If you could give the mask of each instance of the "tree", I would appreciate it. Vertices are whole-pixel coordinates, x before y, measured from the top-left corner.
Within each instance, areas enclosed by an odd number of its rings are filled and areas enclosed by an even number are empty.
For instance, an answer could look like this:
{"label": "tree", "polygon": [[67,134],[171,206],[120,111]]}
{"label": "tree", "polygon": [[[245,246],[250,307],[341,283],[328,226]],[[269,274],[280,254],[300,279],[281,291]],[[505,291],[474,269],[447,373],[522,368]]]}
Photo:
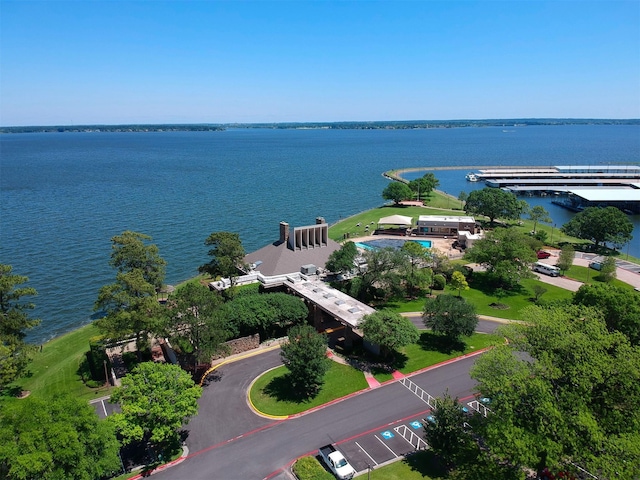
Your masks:
{"label": "tree", "polygon": [[407,290],[408,296],[415,296],[427,288],[431,284],[432,278],[432,271],[428,268],[424,268],[426,264],[432,256],[431,249],[426,248],[417,242],[405,242],[401,248],[401,252],[405,254],[409,260],[407,264],[404,276],[404,280]]}
{"label": "tree", "polygon": [[114,340],[127,339],[131,334],[135,336],[139,359],[149,333],[161,331],[163,326],[162,313],[156,297],[157,292],[164,280],[164,271],[166,263],[159,255],[156,245],[148,245],[143,242],[152,239],[148,235],[127,231],[120,235],[112,238],[111,264],[117,271],[115,284],[102,286],[93,310],[104,312],[105,316],[99,319],[96,324],[103,334]]}
{"label": "tree", "polygon": [[470,374],[479,382],[478,388],[482,395],[491,398],[491,412],[478,428],[478,432],[496,459],[540,471],[544,468],[562,468],[570,462],[597,474],[601,478],[636,478],[640,472],[640,349],[631,346],[624,334],[608,331],[601,315],[594,309],[567,305],[556,307],[529,307],[523,314],[524,324],[505,326],[502,332],[508,340],[507,344],[492,349],[477,360]]}
{"label": "tree", "polygon": [[26,331],[33,328],[39,324],[40,320],[29,318],[28,311],[34,308],[34,304],[24,301],[23,297],[38,295],[33,287],[20,286],[28,281],[27,277],[13,274],[11,265],[0,264],[0,391],[15,379],[21,376],[25,371],[35,347],[25,342]]}
{"label": "tree", "polygon": [[419,338],[419,333],[417,329],[409,319],[401,315],[390,310],[385,309],[364,316],[360,325],[365,340],[378,345],[384,350],[388,352],[392,352],[403,346],[417,342]]}
{"label": "tree", "polygon": [[632,239],[633,225],[626,215],[616,207],[608,207],[604,208],[596,207],[588,207],[578,213],[568,222],[563,225],[561,229],[565,234],[594,242],[596,251],[602,242],[609,242],[619,245],[623,245]]}
{"label": "tree", "polygon": [[425,303],[422,316],[426,327],[443,336],[451,342],[458,342],[462,336],[469,336],[473,334],[478,322],[478,318],[475,312],[475,307],[464,299],[446,294],[441,294],[434,298],[428,298]]}
{"label": "tree", "polygon": [[376,299],[387,299],[402,293],[402,279],[401,272],[406,271],[408,258],[402,251],[391,248],[382,248],[375,250],[368,250],[363,253],[364,263],[357,266],[359,277],[352,280],[351,287],[351,295],[364,301],[370,301]]}
{"label": "tree", "polygon": [[358,253],[355,243],[351,241],[346,241],[341,247],[341,248],[331,253],[325,265],[328,270],[333,273],[344,273],[349,272],[355,267],[355,259]]}
{"label": "tree", "polygon": [[465,204],[465,212],[469,214],[478,215],[483,215],[489,218],[492,226],[496,218],[511,219],[519,219],[523,206],[514,194],[497,188],[486,187],[480,190],[475,190],[470,193]]}
{"label": "tree", "polygon": [[288,335],[288,341],[281,346],[281,355],[283,362],[290,372],[290,383],[295,391],[304,398],[314,397],[319,391],[324,382],[324,377],[330,366],[330,360],[326,357],[327,340],[325,335],[320,334],[312,327],[308,325],[300,325],[290,328]]}
{"label": "tree", "polygon": [[162,287],[164,281],[166,264],[165,260],[160,257],[158,247],[153,244],[145,244],[145,241],[153,240],[150,236],[136,232],[130,231],[125,231],[121,235],[112,237],[112,251],[110,263],[112,267],[116,268],[119,273],[125,273],[137,270],[141,272],[145,281],[155,287],[156,291]]}
{"label": "tree", "polygon": [[437,250],[431,252],[429,263],[435,275],[436,274],[441,274],[447,276],[451,274],[452,270],[452,266],[451,261],[446,254],[438,252]]}
{"label": "tree", "polygon": [[461,298],[461,290],[468,290],[469,288],[466,278],[462,272],[458,271],[454,271],[451,278],[450,282],[450,286],[458,291],[458,297]]}
{"label": "tree", "polygon": [[308,310],[302,299],[279,292],[277,293],[244,295],[236,297],[222,306],[218,315],[229,322],[229,327],[238,335],[248,335],[258,332],[262,340],[273,337],[275,333],[295,324],[301,324],[307,319]]}
{"label": "tree", "polygon": [[212,258],[209,262],[199,267],[199,272],[208,274],[213,277],[229,277],[233,286],[239,271],[246,268],[244,258],[246,254],[238,233],[224,232],[212,232],[205,241],[205,245],[213,247],[208,251],[208,255]]}
{"label": "tree", "polygon": [[425,439],[430,448],[450,467],[457,463],[465,455],[472,445],[472,438],[465,429],[465,415],[457,398],[452,398],[447,392],[440,398],[436,398],[435,403],[435,407],[430,418],[424,423],[425,433]]}
{"label": "tree", "polygon": [[52,480],[63,479],[72,479],[85,480],[110,477],[119,470],[120,464],[118,455],[119,447],[112,422],[104,420],[99,420],[94,410],[87,402],[67,396],[60,396],[44,399],[32,396],[17,402],[5,403],[0,411],[0,477],[11,480],[34,479]]}
{"label": "tree", "polygon": [[224,317],[216,315],[217,310],[223,302],[219,294],[211,291],[206,287],[197,282],[189,282],[176,290],[167,303],[167,311],[170,321],[167,332],[174,338],[180,338],[189,343],[193,349],[194,372],[198,363],[205,362],[209,364],[213,355],[224,350],[222,343],[231,337],[230,329]]}
{"label": "tree", "polygon": [[475,242],[473,246],[466,252],[465,257],[471,261],[479,263],[485,266],[489,280],[497,286],[508,289],[516,288],[522,278],[526,278],[531,275],[530,264],[536,261],[535,251],[530,244],[532,238],[514,229],[506,228],[499,228],[487,233],[485,237]]}
{"label": "tree", "polygon": [[457,197],[460,202],[464,205],[468,198],[468,193],[465,191],[461,191]]}
{"label": "tree", "polygon": [[404,200],[411,199],[412,197],[412,192],[408,185],[404,183],[400,182],[393,181],[387,185],[387,187],[383,190],[382,195],[383,199],[388,200],[392,200],[396,204]]}
{"label": "tree", "polygon": [[411,181],[408,185],[410,189],[418,194],[418,201],[423,196],[427,196],[439,185],[439,181],[432,172],[428,172],[422,177]]}
{"label": "tree", "polygon": [[616,277],[616,273],[617,269],[616,262],[615,258],[611,256],[606,256],[604,260],[601,263],[600,276],[605,282],[609,283],[613,281]]}
{"label": "tree", "polygon": [[529,219],[534,222],[533,230],[534,236],[536,232],[536,227],[538,222],[551,223],[552,219],[550,218],[549,213],[544,207],[540,205],[536,205],[529,210]]}
{"label": "tree", "polygon": [[560,269],[564,272],[570,269],[573,264],[575,256],[575,250],[571,244],[567,244],[562,247],[560,252],[557,264]]}
{"label": "tree", "polygon": [[542,295],[548,291],[547,288],[546,288],[541,285],[537,284],[533,286],[534,298],[535,303],[538,303]]}
{"label": "tree", "polygon": [[179,444],[179,429],[188,422],[189,418],[197,414],[198,408],[197,400],[201,397],[202,389],[194,383],[190,375],[176,365],[151,362],[144,362],[137,365],[132,372],[122,377],[122,386],[115,389],[111,397],[111,402],[120,404],[122,411],[111,416],[125,444],[135,440],[150,441],[158,453],[162,453],[165,449],[172,450]]}
{"label": "tree", "polygon": [[583,284],[575,294],[572,301],[575,305],[579,305],[596,308],[603,316],[609,331],[618,331],[626,335],[632,345],[640,346],[640,294],[630,291],[626,288],[616,286],[612,284],[601,284],[591,285]]}

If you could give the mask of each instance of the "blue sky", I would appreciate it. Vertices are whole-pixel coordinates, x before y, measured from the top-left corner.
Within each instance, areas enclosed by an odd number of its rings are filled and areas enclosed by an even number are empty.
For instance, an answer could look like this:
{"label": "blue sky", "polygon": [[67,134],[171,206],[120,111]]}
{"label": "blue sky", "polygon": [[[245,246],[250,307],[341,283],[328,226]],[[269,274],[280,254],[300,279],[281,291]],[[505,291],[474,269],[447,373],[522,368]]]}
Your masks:
{"label": "blue sky", "polygon": [[31,125],[349,121],[567,117],[578,118],[640,118],[640,0],[564,1],[302,1],[22,1],[0,0],[0,125]]}

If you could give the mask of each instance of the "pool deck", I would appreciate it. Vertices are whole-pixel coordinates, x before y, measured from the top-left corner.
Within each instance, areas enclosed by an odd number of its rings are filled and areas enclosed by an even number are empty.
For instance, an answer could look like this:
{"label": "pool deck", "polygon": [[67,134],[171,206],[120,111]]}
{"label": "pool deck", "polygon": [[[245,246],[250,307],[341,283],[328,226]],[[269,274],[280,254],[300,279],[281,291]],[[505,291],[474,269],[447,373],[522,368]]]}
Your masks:
{"label": "pool deck", "polygon": [[384,239],[413,241],[426,240],[431,241],[432,248],[437,250],[441,253],[446,255],[452,259],[461,258],[464,254],[458,250],[451,247],[452,243],[457,239],[450,237],[446,238],[434,236],[409,236],[387,235],[373,235],[358,237],[352,237],[348,240],[355,242],[361,242]]}

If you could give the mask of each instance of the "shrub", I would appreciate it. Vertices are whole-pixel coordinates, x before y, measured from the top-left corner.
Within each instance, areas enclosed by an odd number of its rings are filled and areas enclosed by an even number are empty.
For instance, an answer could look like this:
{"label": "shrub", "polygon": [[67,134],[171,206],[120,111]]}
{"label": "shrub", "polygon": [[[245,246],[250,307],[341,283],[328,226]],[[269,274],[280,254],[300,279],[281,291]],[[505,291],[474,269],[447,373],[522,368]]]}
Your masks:
{"label": "shrub", "polygon": [[326,471],[316,458],[312,456],[307,456],[297,460],[292,469],[296,476],[301,480],[333,480],[334,478],[330,473]]}
{"label": "shrub", "polygon": [[436,290],[444,290],[444,289],[446,285],[446,280],[445,276],[441,274],[438,274],[434,276],[433,281],[433,288]]}
{"label": "shrub", "polygon": [[547,242],[548,234],[546,231],[540,230],[533,235],[535,239],[539,240],[540,242],[545,243]]}
{"label": "shrub", "polygon": [[104,340],[104,336],[95,336],[90,338],[89,343],[89,349],[79,368],[79,372],[87,386],[94,388],[96,388],[88,383],[91,382],[100,386],[106,381],[105,375],[104,364],[105,360],[109,364],[111,364],[106,354]]}

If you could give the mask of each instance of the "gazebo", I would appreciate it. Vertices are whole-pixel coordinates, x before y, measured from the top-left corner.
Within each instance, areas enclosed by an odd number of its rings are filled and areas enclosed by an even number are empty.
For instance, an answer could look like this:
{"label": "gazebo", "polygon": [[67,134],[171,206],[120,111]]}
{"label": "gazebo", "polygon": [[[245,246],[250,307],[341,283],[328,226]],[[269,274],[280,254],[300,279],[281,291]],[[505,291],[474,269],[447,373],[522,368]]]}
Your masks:
{"label": "gazebo", "polygon": [[412,217],[405,216],[399,215],[393,215],[386,217],[380,218],[378,222],[378,226],[382,225],[405,226],[412,226]]}
{"label": "gazebo", "polygon": [[399,227],[399,232],[404,234],[408,228],[411,228],[412,224],[412,217],[405,216],[399,215],[391,215],[393,216],[384,217],[379,219],[377,229],[380,231],[382,226]]}

